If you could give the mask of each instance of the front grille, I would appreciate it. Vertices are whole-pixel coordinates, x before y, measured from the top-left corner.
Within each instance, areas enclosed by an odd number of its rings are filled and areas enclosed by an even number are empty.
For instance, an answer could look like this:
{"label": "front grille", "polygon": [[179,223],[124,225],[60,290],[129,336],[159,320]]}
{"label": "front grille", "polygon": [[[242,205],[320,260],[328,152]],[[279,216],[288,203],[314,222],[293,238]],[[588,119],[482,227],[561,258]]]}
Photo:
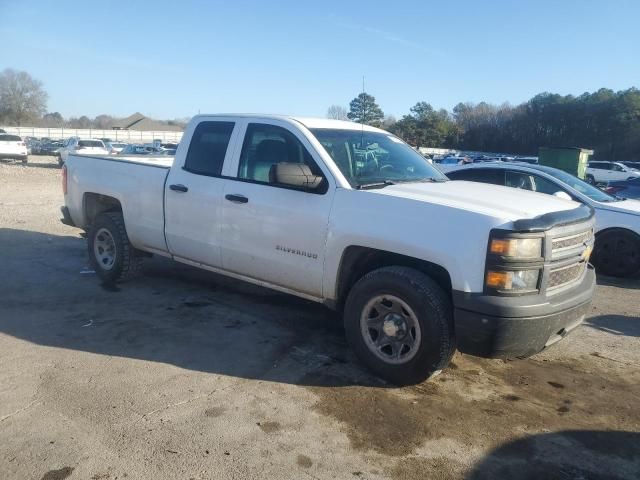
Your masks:
{"label": "front grille", "polygon": [[570,283],[580,278],[585,270],[587,263],[583,261],[579,263],[551,270],[548,282],[547,289],[557,288]]}
{"label": "front grille", "polygon": [[586,231],[574,235],[557,238],[552,240],[552,249],[554,252],[583,245],[591,240],[592,235],[592,231]]}

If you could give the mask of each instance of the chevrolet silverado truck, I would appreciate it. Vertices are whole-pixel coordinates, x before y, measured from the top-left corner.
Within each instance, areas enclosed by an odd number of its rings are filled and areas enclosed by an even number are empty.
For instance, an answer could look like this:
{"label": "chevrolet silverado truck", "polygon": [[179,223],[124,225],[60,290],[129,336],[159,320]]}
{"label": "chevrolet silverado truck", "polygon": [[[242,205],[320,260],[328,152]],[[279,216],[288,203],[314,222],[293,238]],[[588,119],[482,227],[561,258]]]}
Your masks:
{"label": "chevrolet silverado truck", "polygon": [[75,155],[70,152],[63,170],[63,222],[87,230],[89,262],[104,282],[118,282],[139,273],[143,258],[152,254],[312,300],[342,312],[346,335],[358,358],[375,373],[395,385],[421,382],[446,366],[455,350],[484,357],[528,357],[561,340],[584,320],[591,301],[596,278],[588,260],[593,244],[593,211],[587,206],[561,198],[473,182],[451,181],[402,140],[383,130],[345,121],[262,115],[198,115],[190,122],[173,158]]}

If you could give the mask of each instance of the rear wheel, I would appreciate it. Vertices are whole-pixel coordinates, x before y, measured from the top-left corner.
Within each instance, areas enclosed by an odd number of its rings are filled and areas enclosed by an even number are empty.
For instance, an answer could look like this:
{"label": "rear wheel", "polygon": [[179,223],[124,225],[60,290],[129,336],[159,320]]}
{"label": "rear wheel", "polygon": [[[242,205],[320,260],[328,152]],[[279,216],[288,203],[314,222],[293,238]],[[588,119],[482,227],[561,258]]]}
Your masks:
{"label": "rear wheel", "polygon": [[592,262],[595,266],[598,273],[602,273],[609,276],[624,277],[631,276],[640,272],[640,237],[632,232],[627,230],[616,229],[604,232],[597,236],[595,244]]}
{"label": "rear wheel", "polygon": [[588,183],[592,185],[595,185],[595,178],[591,175],[586,175],[585,180]]}
{"label": "rear wheel", "polygon": [[28,157],[26,155],[25,157],[21,159],[21,161],[23,165],[27,165],[28,161]]}
{"label": "rear wheel", "polygon": [[96,273],[102,280],[108,283],[113,283],[126,280],[136,275],[140,272],[142,264],[142,252],[138,251],[130,244],[126,231],[122,212],[107,212],[98,215],[90,228],[87,236],[88,240],[88,250],[90,262]]}
{"label": "rear wheel", "polygon": [[368,273],[354,285],[350,292],[345,306],[344,319],[347,338],[360,360],[377,375],[394,384],[403,385],[419,383],[446,366],[455,350],[451,301],[442,289],[429,277],[414,269],[394,266],[382,268]]}

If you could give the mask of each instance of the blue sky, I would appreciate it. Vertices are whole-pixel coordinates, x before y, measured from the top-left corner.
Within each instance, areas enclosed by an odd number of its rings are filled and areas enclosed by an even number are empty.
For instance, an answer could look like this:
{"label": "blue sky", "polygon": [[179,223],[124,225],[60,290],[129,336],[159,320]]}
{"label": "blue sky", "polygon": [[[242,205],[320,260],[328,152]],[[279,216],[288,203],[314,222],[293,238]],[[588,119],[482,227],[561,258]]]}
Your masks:
{"label": "blue sky", "polygon": [[618,90],[640,85],[640,2],[636,0],[476,1],[301,1],[103,1],[99,2],[0,0],[0,70],[9,67],[27,71],[42,81],[50,96],[48,109],[67,116],[109,114],[123,117],[137,110],[155,118],[185,117],[200,112],[258,112],[324,116],[330,104],[346,105],[360,91],[364,74],[367,91],[375,96],[385,113],[401,117],[415,102],[424,100],[439,108],[451,108],[460,101],[521,102],[542,91],[578,94],[604,87]]}

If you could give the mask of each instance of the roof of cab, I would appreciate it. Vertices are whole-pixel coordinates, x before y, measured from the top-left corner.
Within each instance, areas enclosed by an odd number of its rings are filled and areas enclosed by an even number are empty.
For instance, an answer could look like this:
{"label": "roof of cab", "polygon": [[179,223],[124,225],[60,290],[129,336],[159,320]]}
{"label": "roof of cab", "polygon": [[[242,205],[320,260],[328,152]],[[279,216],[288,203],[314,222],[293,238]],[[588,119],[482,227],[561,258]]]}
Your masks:
{"label": "roof of cab", "polygon": [[226,113],[224,114],[200,114],[194,117],[194,119],[201,117],[228,117],[266,119],[273,119],[299,123],[310,129],[320,129],[327,128],[349,130],[360,130],[381,132],[382,130],[371,126],[349,121],[309,117],[302,117],[287,115],[266,114],[234,113]]}

